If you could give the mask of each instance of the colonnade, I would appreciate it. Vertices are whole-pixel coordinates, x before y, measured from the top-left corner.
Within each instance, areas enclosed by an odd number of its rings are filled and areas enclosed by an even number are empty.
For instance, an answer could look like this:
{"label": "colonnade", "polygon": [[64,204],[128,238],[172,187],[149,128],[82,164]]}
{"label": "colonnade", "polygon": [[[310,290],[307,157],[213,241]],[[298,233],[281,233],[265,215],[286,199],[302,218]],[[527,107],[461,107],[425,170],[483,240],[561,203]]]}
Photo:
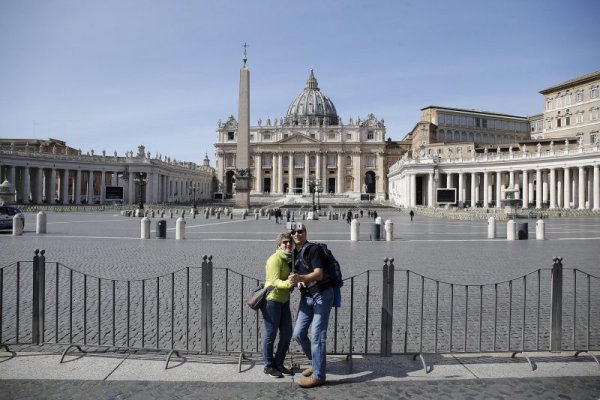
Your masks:
{"label": "colonnade", "polygon": [[[263,185],[265,178],[270,178],[271,182],[270,192],[279,195],[284,195],[286,186],[289,192],[295,191],[305,195],[310,193],[309,181],[320,180],[325,192],[332,192],[336,194],[351,193],[358,194],[363,192],[364,174],[367,170],[380,171],[384,169],[383,154],[376,153],[375,165],[367,165],[361,152],[300,152],[270,153],[263,153],[257,152],[253,154],[254,160],[253,172],[255,193],[263,193],[267,190]],[[385,193],[385,180],[377,179],[375,190],[379,193]],[[302,185],[297,188],[296,178],[302,178]],[[303,157],[303,162],[294,163],[295,157]]]}
{"label": "colonnade", "polygon": [[[432,207],[437,206],[435,199],[436,188],[456,188],[458,203],[481,207],[503,207],[509,191],[514,193],[514,198],[522,200],[523,208],[548,209],[564,208],[600,210],[600,161],[589,161],[571,165],[558,165],[552,162],[548,165],[526,166],[520,168],[500,169],[487,168],[482,171],[469,166],[461,168],[437,166],[426,172],[416,170],[408,171],[396,179],[392,179],[393,188],[390,196],[398,202],[410,207],[421,205]],[[416,182],[421,182],[421,188]]]}
{"label": "colonnade", "polygon": [[[0,167],[0,182],[7,180],[13,187],[15,194],[14,202],[18,204],[103,204],[107,201],[106,188],[110,186],[123,187],[123,203],[138,203],[141,195],[147,203],[184,202],[212,198],[212,173],[207,173],[197,177],[186,171],[186,175],[171,174],[158,168],[141,167],[137,169],[126,166],[112,169],[110,165],[82,166],[75,169],[67,163],[60,165],[45,163],[36,166],[34,162],[19,160],[13,164],[3,161]],[[145,172],[145,182],[141,183],[138,172]],[[144,193],[140,192],[143,187]]]}

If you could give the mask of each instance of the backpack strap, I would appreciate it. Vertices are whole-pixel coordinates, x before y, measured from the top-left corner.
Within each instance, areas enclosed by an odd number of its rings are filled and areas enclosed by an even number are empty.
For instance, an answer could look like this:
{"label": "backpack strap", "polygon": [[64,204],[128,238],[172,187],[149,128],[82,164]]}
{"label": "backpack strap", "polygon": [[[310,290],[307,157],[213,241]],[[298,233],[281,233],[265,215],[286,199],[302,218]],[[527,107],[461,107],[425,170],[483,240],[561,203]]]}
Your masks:
{"label": "backpack strap", "polygon": [[306,242],[299,254],[299,258],[301,262],[305,265],[307,269],[311,272],[315,269],[306,261],[305,252],[308,248],[313,246],[315,244],[311,242]]}

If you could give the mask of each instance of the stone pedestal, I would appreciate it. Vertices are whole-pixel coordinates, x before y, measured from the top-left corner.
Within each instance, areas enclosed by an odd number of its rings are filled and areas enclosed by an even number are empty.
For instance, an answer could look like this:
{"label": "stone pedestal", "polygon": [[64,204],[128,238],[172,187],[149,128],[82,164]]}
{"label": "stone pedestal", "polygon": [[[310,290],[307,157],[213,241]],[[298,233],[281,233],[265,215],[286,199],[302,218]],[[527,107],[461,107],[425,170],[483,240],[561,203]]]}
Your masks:
{"label": "stone pedestal", "polygon": [[235,207],[238,208],[245,208],[243,209],[249,208],[250,200],[249,180],[249,176],[236,176],[235,194]]}

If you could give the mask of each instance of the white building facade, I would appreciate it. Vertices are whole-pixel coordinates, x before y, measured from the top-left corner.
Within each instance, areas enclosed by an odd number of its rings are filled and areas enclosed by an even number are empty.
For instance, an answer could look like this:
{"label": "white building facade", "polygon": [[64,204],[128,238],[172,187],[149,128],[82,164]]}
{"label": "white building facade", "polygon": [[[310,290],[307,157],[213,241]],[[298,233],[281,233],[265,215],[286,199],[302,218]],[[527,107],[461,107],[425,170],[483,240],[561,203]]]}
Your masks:
{"label": "white building facade", "polygon": [[457,204],[474,207],[503,207],[508,193],[521,201],[523,208],[574,209],[600,209],[600,187],[599,176],[600,156],[598,134],[600,123],[598,116],[600,72],[595,72],[543,90],[545,108],[543,113],[528,118],[494,113],[438,107],[428,107],[422,110],[421,120],[409,135],[413,150],[391,167],[388,175],[390,200],[399,205],[409,207],[421,206],[437,207],[436,189],[456,189]]}
{"label": "white building facade", "polygon": [[565,146],[560,150],[542,151],[541,146],[531,151],[474,154],[464,158],[440,158],[427,156],[401,160],[392,166],[389,176],[390,186],[390,200],[398,205],[408,207],[422,206],[427,207],[437,207],[436,197],[436,188],[456,188],[458,204],[475,207],[504,207],[503,201],[507,198],[507,189],[515,189],[515,198],[521,200],[524,208],[542,209],[568,208],[600,210],[600,150],[598,144],[586,145],[581,143],[574,146]]}
{"label": "white building facade", "polygon": [[143,201],[149,203],[173,203],[212,198],[214,171],[206,157],[203,165],[153,157],[144,151],[143,145],[139,147],[137,155],[130,151],[124,156],[102,154],[98,155],[92,154],[82,155],[80,151],[67,147],[62,141],[49,140],[58,143],[50,148],[45,141],[21,139],[14,140],[4,139],[0,145],[0,181],[8,181],[12,186],[15,196],[14,202],[18,204],[103,204],[107,202],[107,187],[121,187],[123,195],[122,202],[131,204]]}

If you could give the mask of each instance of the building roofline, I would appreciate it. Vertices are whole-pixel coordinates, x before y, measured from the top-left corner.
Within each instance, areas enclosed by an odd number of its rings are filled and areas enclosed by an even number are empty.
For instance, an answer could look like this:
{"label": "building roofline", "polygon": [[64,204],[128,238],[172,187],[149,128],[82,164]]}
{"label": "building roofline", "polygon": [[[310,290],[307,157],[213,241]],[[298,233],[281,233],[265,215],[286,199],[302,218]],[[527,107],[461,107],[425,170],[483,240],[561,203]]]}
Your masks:
{"label": "building roofline", "polygon": [[545,89],[541,90],[539,93],[543,95],[553,92],[572,87],[573,86],[590,82],[595,80],[600,79],[600,70],[580,76],[563,82]]}
{"label": "building roofline", "polygon": [[462,113],[468,113],[472,114],[474,113],[483,115],[487,115],[499,117],[514,118],[521,119],[525,122],[527,121],[527,117],[500,113],[473,109],[465,109],[448,107],[431,105],[421,109],[421,111],[432,108],[441,110],[445,110],[450,111]]}

